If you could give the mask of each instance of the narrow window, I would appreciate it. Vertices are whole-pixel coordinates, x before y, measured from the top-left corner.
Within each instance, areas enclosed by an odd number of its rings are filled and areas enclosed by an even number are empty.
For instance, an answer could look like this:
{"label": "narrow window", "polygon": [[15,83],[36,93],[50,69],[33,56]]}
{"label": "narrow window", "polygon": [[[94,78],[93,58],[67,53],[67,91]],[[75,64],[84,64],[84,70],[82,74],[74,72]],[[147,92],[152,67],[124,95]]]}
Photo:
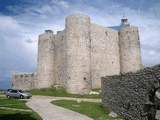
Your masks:
{"label": "narrow window", "polygon": [[108,35],[107,30],[105,33],[107,37]]}

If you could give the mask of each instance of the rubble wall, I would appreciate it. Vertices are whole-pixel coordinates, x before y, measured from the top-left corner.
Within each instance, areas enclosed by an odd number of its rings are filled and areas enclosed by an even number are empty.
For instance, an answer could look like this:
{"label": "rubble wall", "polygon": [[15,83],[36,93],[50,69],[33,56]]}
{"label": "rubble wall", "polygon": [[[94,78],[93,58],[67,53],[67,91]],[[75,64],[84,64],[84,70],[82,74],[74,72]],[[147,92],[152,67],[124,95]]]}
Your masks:
{"label": "rubble wall", "polygon": [[146,114],[144,110],[145,104],[147,104],[149,100],[150,92],[154,89],[158,87],[160,87],[159,85],[160,77],[160,65],[158,65],[151,68],[146,68],[135,73],[128,73],[120,75],[104,77],[102,79],[102,102],[104,106],[105,107],[116,113],[121,116],[126,120],[147,120],[149,119],[145,116],[144,115]]}

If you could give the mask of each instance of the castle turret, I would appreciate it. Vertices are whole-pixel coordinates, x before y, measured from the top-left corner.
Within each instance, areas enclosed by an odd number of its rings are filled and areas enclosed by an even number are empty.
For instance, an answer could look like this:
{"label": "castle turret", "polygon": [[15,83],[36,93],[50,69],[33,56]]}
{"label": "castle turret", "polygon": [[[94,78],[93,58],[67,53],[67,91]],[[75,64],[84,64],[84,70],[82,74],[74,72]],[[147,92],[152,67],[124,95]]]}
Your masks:
{"label": "castle turret", "polygon": [[90,71],[90,43],[89,34],[90,22],[90,18],[87,16],[79,14],[75,14],[75,15],[68,16],[66,19],[66,32],[67,52],[67,74],[68,74],[66,82],[67,83],[66,87],[68,92],[73,93],[80,93],[84,94],[89,92],[91,88]]}
{"label": "castle turret", "polygon": [[37,88],[44,88],[49,87],[54,84],[55,80],[54,82],[54,36],[52,31],[50,30],[45,30],[45,33],[44,33],[40,35],[39,34],[38,49],[38,61],[37,76],[37,80],[35,86]]}
{"label": "castle turret", "polygon": [[128,19],[122,19],[121,22],[122,22],[121,24],[121,28],[119,32],[119,37],[120,53],[120,65],[121,73],[134,72],[140,69],[141,69],[141,63],[140,46],[139,35],[138,28],[130,25],[129,26]]}

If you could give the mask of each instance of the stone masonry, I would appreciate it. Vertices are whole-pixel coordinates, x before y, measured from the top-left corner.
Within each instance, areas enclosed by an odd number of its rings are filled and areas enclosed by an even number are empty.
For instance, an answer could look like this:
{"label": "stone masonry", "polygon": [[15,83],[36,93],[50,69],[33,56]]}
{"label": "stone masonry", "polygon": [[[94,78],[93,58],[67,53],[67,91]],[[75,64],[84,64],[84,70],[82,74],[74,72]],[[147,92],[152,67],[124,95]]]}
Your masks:
{"label": "stone masonry", "polygon": [[14,73],[12,76],[12,82],[13,86],[12,84],[13,88],[14,89],[18,89],[29,90],[34,88],[34,85],[35,87],[33,80],[34,82],[37,78],[36,74],[32,73]]}
{"label": "stone masonry", "polygon": [[[71,93],[86,94],[92,89],[101,87],[101,76],[119,75],[121,73],[134,72],[140,69],[141,67],[140,44],[139,39],[138,28],[131,25],[127,23],[127,19],[122,19],[121,25],[117,27],[118,29],[113,28],[115,27],[105,27],[95,24],[91,23],[90,17],[85,15],[79,14],[74,14],[67,17],[65,21],[65,29],[54,34],[51,30],[46,30],[44,34],[39,35],[38,50],[38,55],[37,78],[31,82],[35,83],[33,88],[45,88],[57,85],[63,86],[67,91]],[[13,81],[13,87],[17,89],[17,83],[15,83],[20,81],[15,79]],[[23,82],[20,87],[23,88]]]}
{"label": "stone masonry", "polygon": [[[122,117],[126,120],[156,120],[155,118],[151,118],[151,116],[155,117],[154,116],[156,112],[156,109],[160,109],[160,105],[158,101],[160,100],[160,96],[159,95],[159,100],[156,102],[155,90],[160,88],[160,65],[158,65],[151,68],[146,68],[135,73],[128,73],[120,75],[102,77],[102,102],[104,106],[105,107],[110,110],[113,111]],[[157,103],[157,108],[156,106]]]}

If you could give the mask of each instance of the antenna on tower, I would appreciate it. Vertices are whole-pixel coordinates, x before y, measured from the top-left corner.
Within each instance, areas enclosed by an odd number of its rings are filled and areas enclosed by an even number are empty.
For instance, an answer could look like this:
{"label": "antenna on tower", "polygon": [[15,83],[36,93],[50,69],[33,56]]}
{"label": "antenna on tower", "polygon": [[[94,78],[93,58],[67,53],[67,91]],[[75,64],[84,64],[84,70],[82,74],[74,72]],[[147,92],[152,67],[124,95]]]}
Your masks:
{"label": "antenna on tower", "polygon": [[127,18],[124,16],[126,16],[124,12],[122,18]]}
{"label": "antenna on tower", "polygon": [[129,25],[128,20],[128,19],[123,12],[123,16],[121,20],[121,25]]}

